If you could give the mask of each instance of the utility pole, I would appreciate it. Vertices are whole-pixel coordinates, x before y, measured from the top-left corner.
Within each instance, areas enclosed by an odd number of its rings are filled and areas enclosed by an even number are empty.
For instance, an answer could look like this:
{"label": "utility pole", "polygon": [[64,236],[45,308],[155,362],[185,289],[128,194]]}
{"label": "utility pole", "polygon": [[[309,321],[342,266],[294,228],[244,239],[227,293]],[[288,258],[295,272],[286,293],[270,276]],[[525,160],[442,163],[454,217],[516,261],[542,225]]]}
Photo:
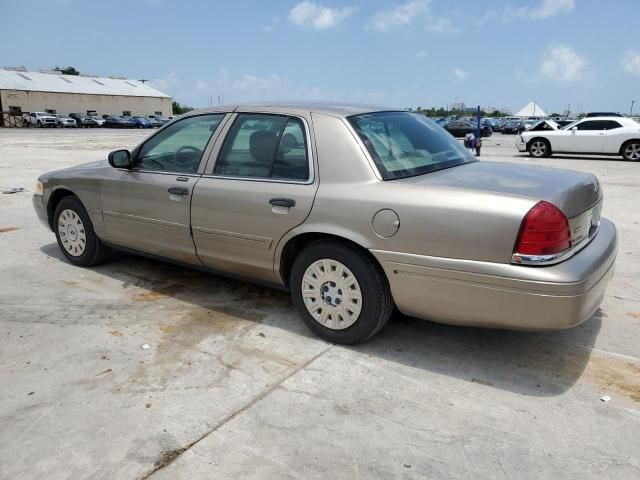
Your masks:
{"label": "utility pole", "polygon": [[141,80],[137,80],[144,84],[145,83],[150,80],[147,79],[139,79]]}

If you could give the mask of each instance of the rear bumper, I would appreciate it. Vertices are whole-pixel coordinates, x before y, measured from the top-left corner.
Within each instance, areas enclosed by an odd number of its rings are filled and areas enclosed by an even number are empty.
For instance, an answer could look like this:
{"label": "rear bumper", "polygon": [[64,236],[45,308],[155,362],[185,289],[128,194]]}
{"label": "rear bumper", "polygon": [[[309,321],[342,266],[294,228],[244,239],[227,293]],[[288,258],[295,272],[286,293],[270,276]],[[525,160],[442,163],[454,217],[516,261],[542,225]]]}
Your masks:
{"label": "rear bumper", "polygon": [[617,249],[617,231],[610,221],[603,219],[598,234],[589,245],[567,261],[549,267],[533,267],[432,257],[375,250],[371,251],[385,270],[398,309],[404,314],[447,324],[526,330],[553,330],[569,328],[579,324],[591,317],[602,302],[607,285],[613,274]]}

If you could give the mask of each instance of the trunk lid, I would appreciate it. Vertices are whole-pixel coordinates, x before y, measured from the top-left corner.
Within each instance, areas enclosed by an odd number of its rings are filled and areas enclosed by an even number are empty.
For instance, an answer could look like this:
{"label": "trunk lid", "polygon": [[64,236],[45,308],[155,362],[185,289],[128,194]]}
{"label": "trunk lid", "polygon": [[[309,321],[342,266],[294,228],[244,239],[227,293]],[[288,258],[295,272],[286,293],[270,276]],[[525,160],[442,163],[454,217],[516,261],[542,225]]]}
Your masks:
{"label": "trunk lid", "polygon": [[476,162],[398,181],[421,185],[469,189],[530,198],[534,200],[545,200],[557,206],[570,219],[576,217],[600,203],[602,196],[600,185],[595,175],[576,171],[498,162]]}

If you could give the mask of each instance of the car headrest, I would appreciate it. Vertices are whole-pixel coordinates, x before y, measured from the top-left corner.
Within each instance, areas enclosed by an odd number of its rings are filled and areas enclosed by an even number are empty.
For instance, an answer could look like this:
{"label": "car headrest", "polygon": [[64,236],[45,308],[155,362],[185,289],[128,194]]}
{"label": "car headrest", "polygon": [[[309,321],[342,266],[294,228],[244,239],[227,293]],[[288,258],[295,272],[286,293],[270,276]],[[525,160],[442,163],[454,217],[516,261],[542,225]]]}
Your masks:
{"label": "car headrest", "polygon": [[260,130],[251,134],[250,139],[250,152],[252,157],[259,162],[272,162],[274,157],[277,141],[277,137],[274,132],[266,130]]}
{"label": "car headrest", "polygon": [[282,153],[285,154],[289,152],[296,147],[297,141],[294,135],[290,133],[287,133],[282,136],[279,148]]}

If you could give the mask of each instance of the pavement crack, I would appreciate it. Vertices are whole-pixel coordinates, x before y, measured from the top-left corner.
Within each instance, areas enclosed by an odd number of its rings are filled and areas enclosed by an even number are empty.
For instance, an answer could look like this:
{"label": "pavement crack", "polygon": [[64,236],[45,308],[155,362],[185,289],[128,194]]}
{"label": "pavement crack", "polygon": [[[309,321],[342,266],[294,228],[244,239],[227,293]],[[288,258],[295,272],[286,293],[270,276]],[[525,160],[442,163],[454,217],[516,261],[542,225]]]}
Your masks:
{"label": "pavement crack", "polygon": [[225,417],[208,430],[202,435],[192,442],[183,447],[161,453],[159,459],[154,463],[154,467],[148,472],[139,477],[138,480],[146,480],[160,470],[166,467],[175,461],[185,452],[190,450],[201,441],[241,414],[249,409],[268,396],[290,378],[307,367],[312,363],[334,347],[336,345],[330,345],[319,353],[314,356],[277,382],[270,386],[248,402],[239,409]]}

